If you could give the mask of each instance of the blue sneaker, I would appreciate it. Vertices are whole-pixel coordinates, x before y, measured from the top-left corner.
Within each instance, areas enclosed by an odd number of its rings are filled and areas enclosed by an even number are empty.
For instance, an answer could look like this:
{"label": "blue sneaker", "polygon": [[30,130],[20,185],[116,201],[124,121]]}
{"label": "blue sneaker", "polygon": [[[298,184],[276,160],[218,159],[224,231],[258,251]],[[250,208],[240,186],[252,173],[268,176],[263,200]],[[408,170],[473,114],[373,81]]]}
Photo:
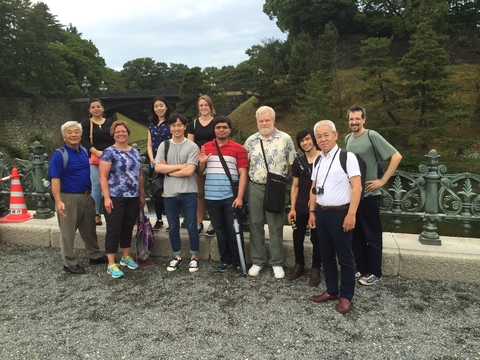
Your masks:
{"label": "blue sneaker", "polygon": [[232,264],[223,263],[223,262],[219,264],[219,272],[221,272],[222,273],[228,271],[226,270],[232,266]]}
{"label": "blue sneaker", "polygon": [[360,278],[359,282],[363,285],[368,285],[366,286],[374,285],[374,284],[382,279],[381,277],[378,277],[372,274],[371,275]]}
{"label": "blue sneaker", "polygon": [[107,274],[112,276],[114,278],[119,278],[124,276],[124,273],[119,269],[118,264],[113,264],[107,268]]}
{"label": "blue sneaker", "polygon": [[122,266],[126,266],[130,269],[134,270],[138,268],[139,266],[133,259],[131,256],[127,256],[126,258],[122,258],[120,261],[120,265]]}

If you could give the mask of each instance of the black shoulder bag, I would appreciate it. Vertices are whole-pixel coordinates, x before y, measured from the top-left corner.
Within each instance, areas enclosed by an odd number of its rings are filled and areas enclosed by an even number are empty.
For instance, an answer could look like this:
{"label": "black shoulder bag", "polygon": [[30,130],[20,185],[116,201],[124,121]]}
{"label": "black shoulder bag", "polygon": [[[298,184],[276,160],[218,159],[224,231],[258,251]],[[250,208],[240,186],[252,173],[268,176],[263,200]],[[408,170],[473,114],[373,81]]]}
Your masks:
{"label": "black shoulder bag", "polygon": [[[153,169],[150,179],[151,190],[152,196],[154,201],[157,201],[161,199],[163,193],[164,187],[164,182],[165,174],[158,173]],[[165,140],[164,154],[165,154],[164,158],[166,162],[167,161],[167,157],[170,144],[170,140]]]}
{"label": "black shoulder bag", "polygon": [[[223,156],[220,150],[220,148],[216,140],[215,142],[216,146],[218,155],[225,172],[229,180],[231,185],[234,198],[238,197],[238,190],[239,182],[237,181],[234,182],[231,176],[231,174]],[[234,209],[235,211],[242,220],[246,220],[247,216],[247,211],[245,201],[242,207],[238,209],[238,208]]]}
{"label": "black shoulder bag", "polygon": [[269,170],[263,145],[263,142],[260,138],[260,142],[265,163],[267,171],[267,178],[264,199],[263,205],[265,211],[275,213],[285,213],[285,202],[286,182],[286,178],[279,174],[271,173]]}

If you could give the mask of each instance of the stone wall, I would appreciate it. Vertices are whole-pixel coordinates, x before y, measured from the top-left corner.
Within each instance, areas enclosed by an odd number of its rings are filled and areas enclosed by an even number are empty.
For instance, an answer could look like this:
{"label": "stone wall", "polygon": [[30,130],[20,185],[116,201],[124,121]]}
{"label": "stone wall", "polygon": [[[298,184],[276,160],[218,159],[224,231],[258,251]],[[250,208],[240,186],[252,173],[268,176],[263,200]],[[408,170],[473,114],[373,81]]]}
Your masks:
{"label": "stone wall", "polygon": [[[451,64],[476,64],[480,62],[480,46],[479,31],[473,30],[464,30],[450,36],[445,48],[449,51]],[[337,42],[338,65],[340,69],[347,69],[356,67],[361,65],[362,61],[360,54],[361,41],[367,39],[366,35],[357,34],[359,35],[345,35],[340,37]],[[400,60],[402,56],[408,52],[409,48],[409,44],[408,39],[394,39],[390,49],[392,57],[395,61]]]}
{"label": "stone wall", "polygon": [[[7,100],[3,98],[0,107],[0,140],[4,143],[8,143],[17,148],[23,153],[22,157],[26,159],[30,151],[30,147],[36,140],[45,146],[45,151],[49,154],[56,148],[63,143],[60,131],[61,125],[67,121],[74,120],[80,122],[87,118],[88,113],[86,109],[86,99],[79,101],[69,103],[64,99],[24,99]],[[8,103],[8,110],[1,108],[7,106],[6,100]]]}

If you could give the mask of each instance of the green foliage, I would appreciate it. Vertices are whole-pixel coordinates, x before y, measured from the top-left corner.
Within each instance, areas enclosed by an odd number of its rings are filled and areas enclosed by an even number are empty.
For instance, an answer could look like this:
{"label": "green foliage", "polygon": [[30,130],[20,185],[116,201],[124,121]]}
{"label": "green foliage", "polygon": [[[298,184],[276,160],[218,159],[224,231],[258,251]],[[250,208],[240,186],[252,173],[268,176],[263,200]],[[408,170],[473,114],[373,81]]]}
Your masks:
{"label": "green foliage", "polygon": [[295,0],[266,0],[262,11],[267,14],[271,20],[277,19],[276,23],[280,30],[284,32],[288,32],[290,36],[295,37],[304,32],[315,38],[323,33],[325,27],[328,22],[332,21],[340,34],[355,33],[360,30],[359,25],[354,19],[359,12],[356,1],[352,0],[305,0],[301,1]]}
{"label": "green foliage", "polygon": [[11,158],[21,158],[23,157],[23,153],[20,149],[9,143],[0,140],[0,147],[6,156],[6,158],[10,157]]}
{"label": "green foliage", "polygon": [[403,151],[403,149],[401,152],[402,156],[402,160],[398,170],[400,170],[408,172],[417,173],[419,172],[419,167],[421,164],[425,164],[425,159],[421,156],[408,150]]}
{"label": "green foliage", "polygon": [[414,109],[419,110],[418,126],[423,127],[432,126],[437,118],[439,109],[443,108],[445,98],[452,92],[452,86],[445,83],[445,81],[451,73],[445,68],[449,63],[449,54],[440,43],[444,41],[445,37],[434,32],[431,25],[427,20],[418,24],[417,33],[412,36],[410,42],[410,50],[402,59],[397,70],[397,74],[400,79],[406,81],[404,85],[405,94],[406,98],[410,100]]}
{"label": "green foliage", "polygon": [[304,94],[300,94],[293,109],[304,116],[302,120],[305,127],[313,127],[314,124],[320,120],[325,119],[331,119],[330,104],[330,100],[325,90],[325,86],[322,81],[322,76],[319,71],[310,76],[312,77],[306,82]]}
{"label": "green foliage", "polygon": [[359,92],[363,99],[367,101],[374,101],[376,105],[373,111],[377,110],[385,112],[388,115],[395,125],[400,125],[398,118],[393,114],[398,96],[393,89],[394,86],[393,81],[386,73],[392,68],[392,60],[390,54],[390,46],[393,38],[372,38],[362,41],[363,46],[360,49],[363,59],[361,70],[364,72],[358,77],[366,82],[366,86]]}
{"label": "green foliage", "polygon": [[291,46],[290,41],[282,41],[274,39],[266,39],[262,41],[262,45],[255,45],[246,51],[246,54],[250,56],[249,62],[255,68],[257,73],[254,82],[254,92],[256,96],[258,106],[263,105],[268,105],[275,108],[276,112],[279,113],[288,109],[293,100],[294,95],[290,90],[287,77],[289,70],[287,57],[291,50]]}
{"label": "green foliage", "polygon": [[309,35],[305,33],[301,33],[293,42],[290,54],[287,57],[289,70],[288,81],[292,92],[297,96],[304,94],[304,89],[305,83],[311,78],[311,74],[315,72],[317,64],[313,55],[313,46]]}
{"label": "green foliage", "polygon": [[177,105],[176,111],[183,114],[189,120],[196,118],[198,113],[197,108],[198,97],[203,94],[207,94],[210,89],[210,85],[208,81],[209,80],[206,74],[202,72],[200,67],[193,67],[187,71],[184,75],[180,89],[180,98],[181,100]]}

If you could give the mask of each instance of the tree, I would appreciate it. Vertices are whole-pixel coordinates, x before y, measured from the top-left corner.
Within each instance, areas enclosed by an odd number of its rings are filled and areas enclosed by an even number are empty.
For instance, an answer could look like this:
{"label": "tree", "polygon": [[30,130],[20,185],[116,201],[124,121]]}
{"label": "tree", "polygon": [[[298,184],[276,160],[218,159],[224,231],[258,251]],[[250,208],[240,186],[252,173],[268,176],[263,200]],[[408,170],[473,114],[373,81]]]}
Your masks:
{"label": "tree", "polygon": [[126,90],[126,86],[125,81],[121,75],[121,73],[113,69],[107,67],[105,70],[105,83],[108,87],[108,92],[125,92]]}
{"label": "tree", "polygon": [[14,94],[22,87],[21,83],[20,68],[19,66],[20,60],[19,52],[20,48],[19,38],[21,30],[20,24],[22,19],[29,10],[30,2],[23,0],[3,0],[0,4],[0,96],[8,96]]}
{"label": "tree", "polygon": [[49,13],[49,9],[46,4],[39,2],[29,8],[19,22],[19,26],[22,30],[18,34],[18,65],[20,68],[24,91],[35,95],[48,94],[56,91],[54,80],[57,71],[64,71],[64,65],[57,67],[58,54],[55,54],[49,44],[62,41],[62,31],[61,26],[57,21],[53,15]]}
{"label": "tree", "polygon": [[177,63],[170,63],[167,73],[165,88],[166,91],[179,91],[185,73],[189,70],[188,66],[183,64]]}
{"label": "tree", "polygon": [[194,67],[185,72],[180,89],[180,97],[181,101],[177,104],[176,111],[183,114],[188,119],[196,118],[198,113],[197,106],[198,97],[203,94],[208,94],[210,87],[206,74],[202,72],[200,67]]}
{"label": "tree", "polygon": [[343,110],[341,100],[341,91],[337,75],[337,67],[338,67],[336,46],[339,35],[335,26],[332,22],[328,22],[325,26],[325,29],[323,34],[319,36],[318,47],[318,57],[319,71],[318,78],[321,82],[323,86],[323,93],[328,94],[332,88],[332,82],[336,83],[335,84],[337,103],[340,119],[343,115]]}
{"label": "tree", "polygon": [[158,89],[159,75],[158,67],[156,62],[150,57],[146,58],[139,58],[132,60],[128,61],[123,65],[123,69],[121,72],[122,76],[127,84],[132,84],[130,83],[135,82],[139,90],[154,90]]}
{"label": "tree", "polygon": [[476,0],[449,0],[448,14],[447,19],[450,33],[456,32],[460,30],[469,29],[476,30],[480,28],[480,1]]}
{"label": "tree", "polygon": [[325,87],[322,79],[323,75],[318,71],[312,74],[312,75],[305,85],[304,93],[299,95],[296,101],[294,108],[295,110],[304,115],[303,120],[306,127],[313,127],[313,124],[322,119],[331,119],[330,104],[330,100],[328,95],[325,91]]}
{"label": "tree", "polygon": [[254,45],[245,52],[250,57],[249,62],[256,71],[254,83],[254,92],[257,99],[257,105],[268,105],[275,108],[277,112],[289,109],[291,103],[293,103],[293,95],[290,91],[287,76],[289,71],[287,57],[290,51],[291,46],[289,41],[283,41],[276,39],[266,39],[262,41],[262,45]]}
{"label": "tree", "polygon": [[422,128],[432,126],[437,118],[438,110],[442,108],[444,104],[444,99],[450,94],[452,87],[446,84],[445,81],[451,73],[444,68],[449,64],[449,54],[440,43],[445,41],[446,37],[435,33],[429,21],[423,21],[418,26],[416,34],[412,35],[410,42],[411,47],[408,53],[404,55],[400,62],[397,72],[398,77],[406,82],[404,86],[406,99],[410,99],[415,109],[419,110],[418,126]]}
{"label": "tree", "polygon": [[311,77],[311,75],[315,72],[317,65],[315,59],[312,43],[310,37],[307,33],[301,33],[293,42],[291,52],[288,58],[289,69],[288,80],[292,93],[298,96],[299,95],[304,94],[305,90],[304,91],[305,84]]}
{"label": "tree", "polygon": [[355,18],[359,11],[355,0],[266,0],[262,11],[267,14],[271,20],[277,19],[276,23],[280,30],[284,32],[288,32],[290,36],[295,37],[304,32],[315,38],[323,33],[326,24],[331,20],[340,34],[355,33],[359,31],[359,25]]}
{"label": "tree", "polygon": [[400,125],[400,121],[395,116],[392,111],[395,107],[395,102],[397,96],[391,87],[393,80],[385,73],[392,68],[392,60],[390,54],[390,47],[393,37],[387,38],[372,38],[362,41],[363,46],[360,48],[363,59],[362,64],[363,74],[359,77],[364,81],[369,83],[360,93],[363,99],[377,103],[371,111],[379,111],[386,112],[396,126]]}

